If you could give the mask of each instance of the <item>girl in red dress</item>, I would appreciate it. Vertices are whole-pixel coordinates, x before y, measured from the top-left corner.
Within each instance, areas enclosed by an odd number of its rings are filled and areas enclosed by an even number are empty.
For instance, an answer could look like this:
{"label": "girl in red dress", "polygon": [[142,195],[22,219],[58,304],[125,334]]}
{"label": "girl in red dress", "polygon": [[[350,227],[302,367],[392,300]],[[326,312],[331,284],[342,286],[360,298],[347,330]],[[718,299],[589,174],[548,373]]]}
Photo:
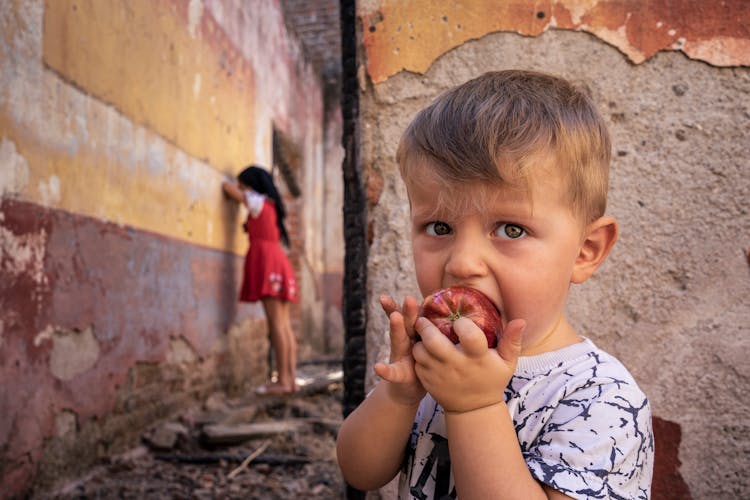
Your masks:
{"label": "girl in red dress", "polygon": [[249,236],[250,244],[245,260],[242,285],[239,300],[246,302],[262,301],[267,320],[271,344],[274,351],[278,378],[277,382],[269,382],[255,390],[258,395],[292,393],[297,389],[296,382],[297,343],[290,321],[290,302],[297,302],[299,298],[294,272],[281,243],[290,244],[283,221],[286,210],[270,173],[261,167],[251,166],[242,171],[237,177],[238,183],[227,181],[223,183],[224,192],[234,200],[245,205],[249,213],[244,227]]}

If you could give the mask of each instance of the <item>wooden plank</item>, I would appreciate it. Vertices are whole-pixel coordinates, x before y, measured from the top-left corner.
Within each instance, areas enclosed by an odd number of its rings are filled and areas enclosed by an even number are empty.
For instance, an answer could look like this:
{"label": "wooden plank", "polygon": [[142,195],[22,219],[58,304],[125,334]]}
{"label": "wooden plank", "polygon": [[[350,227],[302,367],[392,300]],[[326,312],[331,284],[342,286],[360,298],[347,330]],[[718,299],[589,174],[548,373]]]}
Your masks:
{"label": "wooden plank", "polygon": [[308,426],[307,422],[303,420],[282,420],[276,421],[260,422],[248,424],[220,424],[208,425],[203,428],[202,435],[202,440],[209,444],[231,444],[240,443],[254,438],[280,434],[297,431],[302,427]]}

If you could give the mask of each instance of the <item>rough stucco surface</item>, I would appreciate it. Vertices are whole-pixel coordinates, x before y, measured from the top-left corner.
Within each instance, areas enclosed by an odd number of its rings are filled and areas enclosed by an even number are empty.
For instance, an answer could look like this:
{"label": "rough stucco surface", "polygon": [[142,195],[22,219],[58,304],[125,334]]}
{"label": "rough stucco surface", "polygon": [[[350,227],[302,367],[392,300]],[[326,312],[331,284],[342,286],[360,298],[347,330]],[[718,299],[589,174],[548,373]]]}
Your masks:
{"label": "rough stucco surface", "polygon": [[387,357],[387,322],[375,299],[382,293],[419,296],[413,274],[407,226],[408,205],[394,158],[400,133],[416,112],[440,92],[491,69],[520,68],[548,71],[586,85],[609,124],[614,139],[609,212],[620,221],[621,237],[609,259],[591,280],[572,290],[568,315],[579,331],[619,358],[629,367],[652,401],[655,416],[680,425],[682,436],[679,450],[680,470],[694,498],[748,498],[749,405],[750,365],[746,357],[750,347],[750,270],[744,250],[750,246],[750,218],[747,201],[750,197],[750,107],[750,70],[746,68],[716,68],[674,52],[660,53],[635,67],[619,50],[583,33],[550,31],[532,39],[502,32],[463,44],[436,60],[424,75],[401,73],[367,89],[362,98],[363,162],[372,186],[383,186],[371,194],[369,219],[374,237],[369,255],[368,280],[371,307],[368,334],[368,364]]}

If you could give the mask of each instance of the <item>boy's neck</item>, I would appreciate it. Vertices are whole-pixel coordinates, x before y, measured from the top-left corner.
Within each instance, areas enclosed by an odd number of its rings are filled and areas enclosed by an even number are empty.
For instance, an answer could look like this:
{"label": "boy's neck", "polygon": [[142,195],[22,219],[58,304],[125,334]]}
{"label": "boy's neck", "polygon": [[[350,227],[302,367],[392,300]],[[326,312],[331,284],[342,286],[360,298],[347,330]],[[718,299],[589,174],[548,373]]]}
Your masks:
{"label": "boy's neck", "polygon": [[531,356],[553,351],[581,342],[581,338],[567,321],[562,313],[557,320],[549,330],[529,345],[524,345],[522,348],[521,356]]}

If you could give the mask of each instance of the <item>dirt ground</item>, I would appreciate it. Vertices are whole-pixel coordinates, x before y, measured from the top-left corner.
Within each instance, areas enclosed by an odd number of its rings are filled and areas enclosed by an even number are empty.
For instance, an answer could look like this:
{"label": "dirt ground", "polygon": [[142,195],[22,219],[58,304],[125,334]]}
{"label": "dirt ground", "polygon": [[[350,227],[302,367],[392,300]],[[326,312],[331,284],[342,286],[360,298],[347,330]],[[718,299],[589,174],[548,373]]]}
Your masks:
{"label": "dirt ground", "polygon": [[122,455],[108,459],[83,477],[69,483],[57,491],[38,498],[55,499],[286,499],[294,497],[309,499],[345,499],[345,485],[339,471],[335,455],[335,436],[341,421],[341,399],[343,388],[337,366],[323,365],[300,366],[300,375],[307,382],[299,393],[291,396],[261,397],[254,396],[237,400],[226,399],[222,394],[215,394],[199,407],[188,410],[171,421],[161,423],[144,434],[142,445]]}

